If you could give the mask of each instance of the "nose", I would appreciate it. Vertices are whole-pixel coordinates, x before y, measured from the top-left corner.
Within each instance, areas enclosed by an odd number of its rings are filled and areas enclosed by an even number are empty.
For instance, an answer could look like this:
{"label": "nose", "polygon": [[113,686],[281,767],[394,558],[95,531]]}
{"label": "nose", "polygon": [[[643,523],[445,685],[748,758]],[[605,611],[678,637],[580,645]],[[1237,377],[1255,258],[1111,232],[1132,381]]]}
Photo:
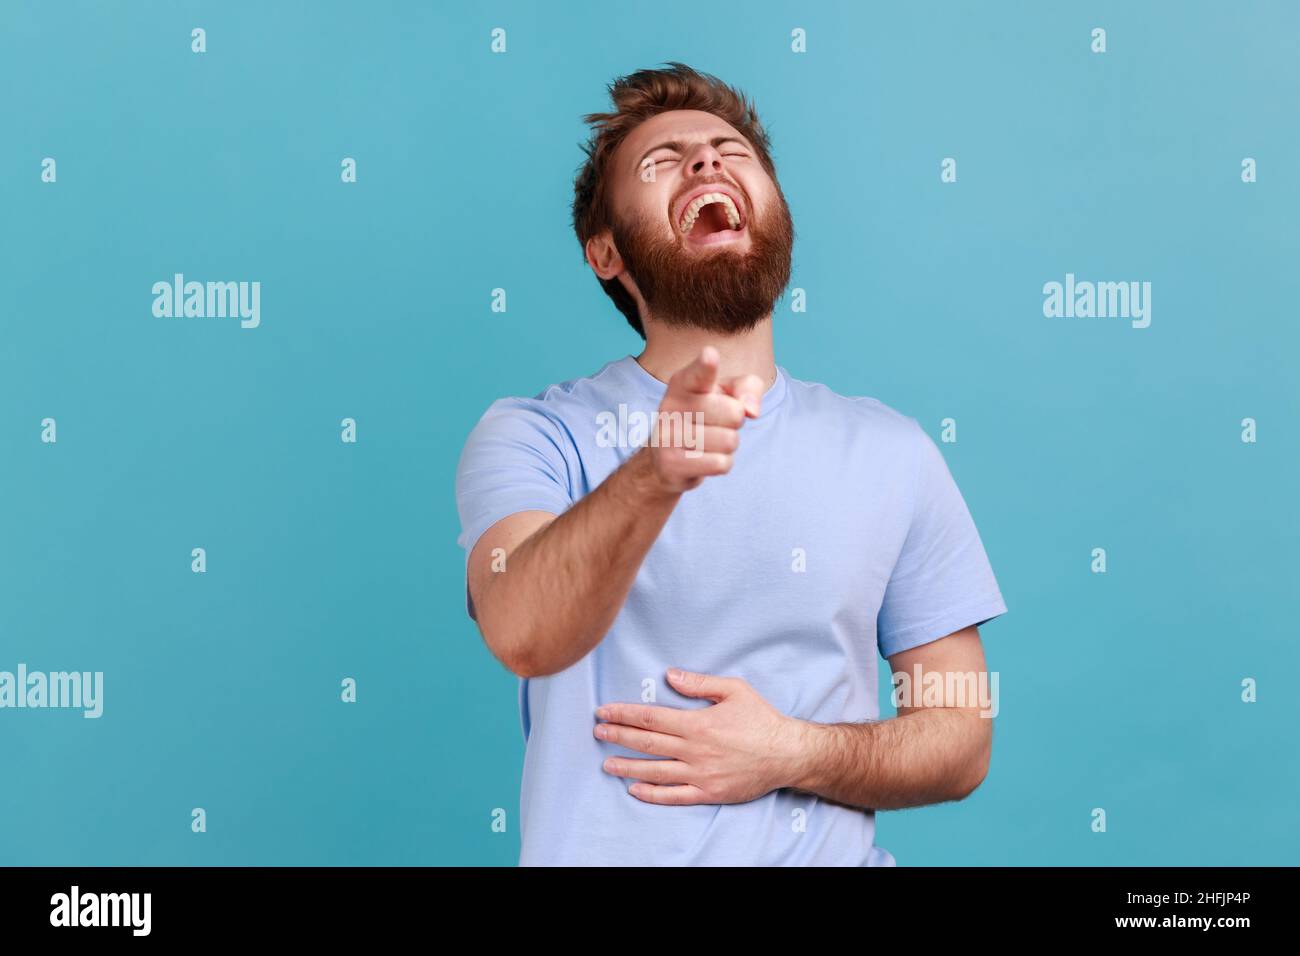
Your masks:
{"label": "nose", "polygon": [[686,168],[691,175],[703,175],[719,172],[723,169],[722,157],[716,148],[708,143],[700,143],[691,149],[686,159]]}

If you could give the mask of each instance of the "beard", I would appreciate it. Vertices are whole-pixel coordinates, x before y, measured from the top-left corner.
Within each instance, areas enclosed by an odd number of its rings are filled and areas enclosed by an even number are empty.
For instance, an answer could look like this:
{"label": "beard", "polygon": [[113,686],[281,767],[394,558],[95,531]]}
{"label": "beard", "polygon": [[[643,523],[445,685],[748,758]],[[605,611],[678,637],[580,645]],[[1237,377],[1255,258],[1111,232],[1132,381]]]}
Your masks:
{"label": "beard", "polygon": [[775,201],[759,215],[752,215],[746,225],[751,245],[745,253],[723,246],[716,249],[687,250],[681,240],[664,240],[662,230],[641,219],[611,225],[612,238],[652,317],[668,326],[698,328],[725,335],[749,331],[768,315],[790,280],[794,230],[788,206],[778,187]]}

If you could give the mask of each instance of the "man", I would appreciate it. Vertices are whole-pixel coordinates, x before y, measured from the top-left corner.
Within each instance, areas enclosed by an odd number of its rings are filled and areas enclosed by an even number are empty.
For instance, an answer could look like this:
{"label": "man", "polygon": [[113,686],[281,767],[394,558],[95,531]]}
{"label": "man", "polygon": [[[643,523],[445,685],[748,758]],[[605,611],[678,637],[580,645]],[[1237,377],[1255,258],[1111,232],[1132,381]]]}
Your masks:
{"label": "man", "polygon": [[794,229],[758,117],[742,93],[677,63],[624,77],[610,87],[615,110],[586,117],[593,131],[575,187],[574,224],[586,261],[645,344],[644,350],[530,398],[496,401],[474,428],[460,461],[456,488],[467,559],[467,605],[492,653],[521,678],[519,704],[527,744],[521,795],[521,865],[893,865],[893,856],[874,845],[874,811],[961,799],[984,779],[992,746],[988,701],[906,698],[894,719],[879,721],[877,650],[906,675],[984,673],[978,625],[1007,611],[974,524],[937,447],[917,422],[870,398],[844,398],[824,386],[796,380],[775,364],[770,313],[789,280]]}

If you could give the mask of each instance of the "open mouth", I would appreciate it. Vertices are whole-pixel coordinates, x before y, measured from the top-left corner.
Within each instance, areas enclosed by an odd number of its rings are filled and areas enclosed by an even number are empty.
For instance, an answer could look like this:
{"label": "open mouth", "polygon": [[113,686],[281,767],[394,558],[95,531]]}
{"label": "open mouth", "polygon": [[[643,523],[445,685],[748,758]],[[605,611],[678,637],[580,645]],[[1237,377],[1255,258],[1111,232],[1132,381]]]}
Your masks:
{"label": "open mouth", "polygon": [[743,233],[745,226],[744,218],[736,203],[730,195],[722,192],[707,192],[694,197],[682,210],[678,224],[678,231],[694,244],[712,244],[737,238]]}

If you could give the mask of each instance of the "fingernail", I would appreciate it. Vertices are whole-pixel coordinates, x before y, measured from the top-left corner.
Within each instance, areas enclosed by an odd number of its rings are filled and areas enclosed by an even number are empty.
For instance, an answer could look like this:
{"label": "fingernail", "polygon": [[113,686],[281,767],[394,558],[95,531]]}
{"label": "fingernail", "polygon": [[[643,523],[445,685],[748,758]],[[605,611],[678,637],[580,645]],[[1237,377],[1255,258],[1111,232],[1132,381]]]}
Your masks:
{"label": "fingernail", "polygon": [[603,706],[597,708],[596,713],[596,717],[603,720],[609,718],[609,712],[607,708]]}
{"label": "fingernail", "polygon": [[668,672],[669,677],[674,680],[681,680],[683,676],[683,671],[678,668],[670,668]]}

